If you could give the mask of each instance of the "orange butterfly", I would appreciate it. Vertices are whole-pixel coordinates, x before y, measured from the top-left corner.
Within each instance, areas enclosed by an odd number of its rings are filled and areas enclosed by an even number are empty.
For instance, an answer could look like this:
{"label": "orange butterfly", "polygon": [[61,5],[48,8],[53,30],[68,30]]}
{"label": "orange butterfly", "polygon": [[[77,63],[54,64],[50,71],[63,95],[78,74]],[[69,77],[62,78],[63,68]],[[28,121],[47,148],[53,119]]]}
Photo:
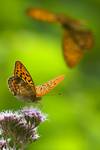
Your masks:
{"label": "orange butterfly", "polygon": [[63,42],[63,53],[65,60],[65,61],[70,68],[72,68],[76,66],[82,58],[84,55],[86,49],[88,51],[91,47],[92,49],[93,43],[93,37],[92,32],[84,28],[84,25],[79,21],[75,20],[68,16],[66,16],[62,14],[56,14],[49,12],[46,10],[38,8],[30,8],[28,9],[27,10],[27,15],[33,18],[34,19],[41,20],[39,21],[44,21],[52,23],[59,23],[62,27],[64,29]]}
{"label": "orange butterfly", "polygon": [[24,100],[35,102],[41,99],[41,97],[48,93],[61,82],[64,78],[64,76],[62,75],[51,80],[42,85],[35,86],[34,82],[33,81],[31,76],[25,67],[20,61],[16,61],[15,63],[14,76],[10,77],[8,80],[8,84],[10,89],[14,96],[19,97],[17,98],[22,98]]}

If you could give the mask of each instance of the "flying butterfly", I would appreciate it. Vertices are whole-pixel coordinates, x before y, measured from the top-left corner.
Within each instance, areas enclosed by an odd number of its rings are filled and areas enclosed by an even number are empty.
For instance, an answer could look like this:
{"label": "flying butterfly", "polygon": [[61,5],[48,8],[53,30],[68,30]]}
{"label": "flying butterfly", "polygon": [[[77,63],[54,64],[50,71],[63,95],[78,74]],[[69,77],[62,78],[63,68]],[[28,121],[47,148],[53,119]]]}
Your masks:
{"label": "flying butterfly", "polygon": [[25,67],[20,61],[17,61],[15,62],[14,75],[8,79],[8,82],[9,88],[13,95],[28,102],[36,102],[41,99],[41,97],[48,93],[54,88],[64,79],[64,75],[59,76],[54,79],[51,80],[41,85],[37,85],[36,87],[33,81],[31,76]]}
{"label": "flying butterfly", "polygon": [[63,53],[66,64],[71,68],[75,67],[80,61],[84,55],[85,52],[90,50],[92,48],[93,44],[93,36],[91,31],[85,28],[84,24],[81,23],[83,22],[74,19],[70,17],[63,14],[58,14],[52,13],[46,10],[38,8],[28,8],[27,11],[27,15],[31,17],[34,19],[51,23],[57,23],[61,25],[63,29],[63,42],[62,40]]}

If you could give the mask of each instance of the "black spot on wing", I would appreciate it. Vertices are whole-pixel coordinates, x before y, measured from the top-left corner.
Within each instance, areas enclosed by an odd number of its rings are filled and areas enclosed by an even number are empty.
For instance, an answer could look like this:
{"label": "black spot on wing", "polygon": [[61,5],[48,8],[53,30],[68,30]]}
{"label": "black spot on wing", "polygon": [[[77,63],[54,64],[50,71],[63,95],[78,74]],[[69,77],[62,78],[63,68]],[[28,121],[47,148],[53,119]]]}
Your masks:
{"label": "black spot on wing", "polygon": [[23,78],[26,80],[26,77]]}
{"label": "black spot on wing", "polygon": [[17,72],[19,72],[18,68],[16,71]]}
{"label": "black spot on wing", "polygon": [[22,69],[22,64],[20,62],[20,69]]}
{"label": "black spot on wing", "polygon": [[31,80],[28,80],[28,82],[31,82]]}
{"label": "black spot on wing", "polygon": [[27,72],[25,75],[28,76]]}

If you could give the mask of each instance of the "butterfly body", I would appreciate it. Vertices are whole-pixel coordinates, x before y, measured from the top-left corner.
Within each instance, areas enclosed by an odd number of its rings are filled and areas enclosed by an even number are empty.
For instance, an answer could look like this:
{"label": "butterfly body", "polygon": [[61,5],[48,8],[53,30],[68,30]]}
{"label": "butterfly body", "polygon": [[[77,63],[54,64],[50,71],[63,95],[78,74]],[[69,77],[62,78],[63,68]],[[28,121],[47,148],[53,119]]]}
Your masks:
{"label": "butterfly body", "polygon": [[20,61],[16,61],[15,66],[14,72],[14,76],[10,77],[8,80],[9,90],[10,88],[11,93],[19,99],[21,99],[28,102],[36,102],[40,100],[42,96],[46,94],[52,89],[59,83],[64,79],[64,76],[60,76],[54,79],[49,81],[42,85],[35,86],[33,81],[32,78],[29,73],[25,67]]}

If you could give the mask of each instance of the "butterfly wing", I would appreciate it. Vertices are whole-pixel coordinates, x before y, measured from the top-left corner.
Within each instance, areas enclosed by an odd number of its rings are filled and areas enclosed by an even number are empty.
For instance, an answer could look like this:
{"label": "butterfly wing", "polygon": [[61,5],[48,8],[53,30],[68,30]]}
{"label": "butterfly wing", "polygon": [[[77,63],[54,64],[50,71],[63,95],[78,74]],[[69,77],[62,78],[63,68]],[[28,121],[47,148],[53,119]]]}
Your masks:
{"label": "butterfly wing", "polygon": [[86,50],[90,50],[93,46],[93,37],[92,32],[85,29],[84,30],[74,31],[73,37],[78,45],[83,49]]}
{"label": "butterfly wing", "polygon": [[56,22],[57,21],[56,16],[54,13],[50,13],[49,11],[43,9],[37,8],[28,8],[26,12],[28,16],[32,17],[34,19],[42,21],[51,22]]}
{"label": "butterfly wing", "polygon": [[50,12],[47,10],[39,8],[29,8],[26,10],[26,14],[34,19],[42,21],[51,22],[51,23],[55,22],[61,24],[66,24],[70,26],[79,26],[80,25],[80,21],[78,21],[74,19],[73,19],[70,17],[63,14],[58,14]]}
{"label": "butterfly wing", "polygon": [[71,36],[72,36],[73,40],[79,45],[81,49],[85,49],[90,50],[88,49],[92,48],[93,44],[93,35],[91,31],[85,28],[83,27],[85,27],[84,24],[81,23],[81,21],[77,21],[77,19],[75,23],[75,20],[71,20],[70,17],[68,21],[68,19],[67,16],[64,20],[63,22],[62,20],[62,26],[64,29],[69,31]]}
{"label": "butterfly wing", "polygon": [[20,61],[16,61],[15,63],[14,74],[15,78],[16,76],[21,78],[22,80],[23,78],[23,81],[29,84],[33,90],[34,93],[36,93],[35,86],[34,84],[31,76],[25,67]]}
{"label": "butterfly wing", "polygon": [[62,14],[56,14],[49,12],[46,10],[38,8],[29,8],[27,11],[27,15],[33,17],[31,18],[36,19],[42,21],[51,22],[51,23],[55,22],[61,24],[65,31],[64,33],[63,46],[63,52],[65,60],[69,67],[71,68],[77,65],[82,58],[84,54],[84,49],[90,49],[92,46],[93,42],[92,33],[82,28],[84,27],[81,21],[77,20],[74,19],[68,16],[66,16]]}
{"label": "butterfly wing", "polygon": [[40,85],[36,86],[36,97],[40,97],[48,93],[54,88],[64,79],[64,75],[63,75],[56,77],[56,78],[51,80],[47,82],[42,85]]}
{"label": "butterfly wing", "polygon": [[15,76],[17,77],[13,76],[9,78],[8,81],[9,88],[12,94],[18,98],[19,99],[26,100],[24,101],[31,102],[36,102],[37,100],[36,95],[33,91],[31,86],[26,82],[23,82],[25,81],[20,78],[21,77]]}
{"label": "butterfly wing", "polygon": [[83,49],[82,51],[79,45],[74,41],[72,35],[71,36],[70,31],[66,31],[68,30],[64,31],[63,42],[63,53],[65,61],[70,68],[72,68],[76,66],[82,58],[84,53]]}

